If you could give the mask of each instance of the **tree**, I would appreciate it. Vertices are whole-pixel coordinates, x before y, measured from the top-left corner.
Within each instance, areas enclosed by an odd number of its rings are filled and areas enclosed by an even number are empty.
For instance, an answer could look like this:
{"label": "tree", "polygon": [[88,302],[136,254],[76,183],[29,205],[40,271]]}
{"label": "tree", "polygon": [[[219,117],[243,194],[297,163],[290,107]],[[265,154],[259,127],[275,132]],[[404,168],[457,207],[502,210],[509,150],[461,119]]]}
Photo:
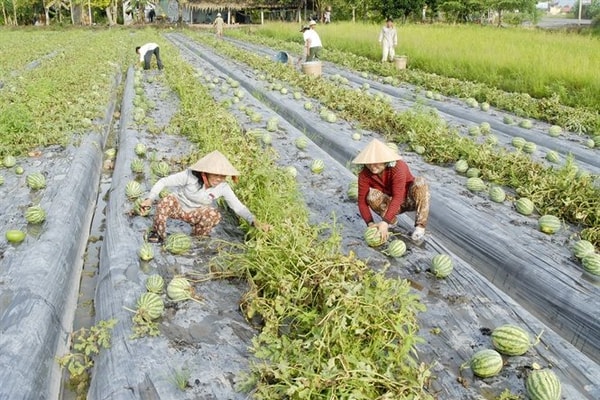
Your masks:
{"label": "tree", "polygon": [[425,0],[374,0],[374,6],[380,11],[382,18],[400,16],[405,20],[412,15],[421,15],[421,11],[425,4]]}
{"label": "tree", "polygon": [[495,10],[498,14],[498,26],[501,26],[502,22],[502,12],[508,12],[517,11],[524,13],[534,13],[537,0],[487,0],[490,2],[488,4],[491,9]]}

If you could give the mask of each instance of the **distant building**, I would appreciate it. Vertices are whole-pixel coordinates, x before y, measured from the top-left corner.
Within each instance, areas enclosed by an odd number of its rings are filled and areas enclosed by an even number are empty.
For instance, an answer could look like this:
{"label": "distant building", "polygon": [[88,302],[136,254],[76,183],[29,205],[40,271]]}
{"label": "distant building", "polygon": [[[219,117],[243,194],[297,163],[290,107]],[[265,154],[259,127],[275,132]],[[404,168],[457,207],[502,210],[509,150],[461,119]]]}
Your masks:
{"label": "distant building", "polygon": [[536,9],[540,10],[549,11],[550,9],[550,3],[548,2],[538,2],[536,5]]}

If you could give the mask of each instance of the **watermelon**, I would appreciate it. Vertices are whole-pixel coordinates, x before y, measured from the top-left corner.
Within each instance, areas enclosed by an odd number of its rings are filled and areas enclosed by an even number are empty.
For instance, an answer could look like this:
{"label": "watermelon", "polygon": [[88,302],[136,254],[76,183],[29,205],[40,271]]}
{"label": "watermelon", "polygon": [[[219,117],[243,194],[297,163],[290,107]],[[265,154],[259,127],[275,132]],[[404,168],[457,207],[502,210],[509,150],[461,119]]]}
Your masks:
{"label": "watermelon", "polygon": [[404,255],[406,251],[406,245],[402,240],[396,239],[391,242],[388,246],[386,253],[391,257],[400,257]]}
{"label": "watermelon", "polygon": [[468,134],[471,136],[479,136],[480,134],[480,130],[479,126],[472,126],[468,128]]}
{"label": "watermelon", "polygon": [[18,230],[7,230],[5,234],[6,239],[11,243],[18,243],[22,242],[25,238],[26,237],[26,233],[22,231]]}
{"label": "watermelon", "polygon": [[486,102],[482,102],[480,105],[480,109],[483,111],[489,111],[490,107],[490,104]]}
{"label": "watermelon", "polygon": [[490,145],[494,146],[498,144],[498,137],[494,135],[491,135],[486,138],[486,143]]}
{"label": "watermelon", "polygon": [[313,109],[313,104],[310,102],[305,102],[304,105],[304,109],[309,111]]}
{"label": "watermelon", "polygon": [[503,118],[503,122],[508,125],[513,125],[514,123],[514,119],[510,116],[504,116]]}
{"label": "watermelon", "polygon": [[595,252],[595,248],[593,244],[590,242],[586,240],[579,240],[573,247],[573,252],[576,257],[581,259],[582,258],[589,254],[593,254]]}
{"label": "watermelon", "polygon": [[365,82],[365,83],[362,84],[361,88],[366,91],[366,90],[370,89],[370,84]]}
{"label": "watermelon", "polygon": [[276,117],[272,117],[268,119],[266,126],[267,131],[272,132],[273,132],[277,131],[278,127],[279,119]]}
{"label": "watermelon", "polygon": [[544,369],[542,370],[534,370],[530,372],[526,379],[525,383],[527,394],[530,400],[561,400],[561,383],[557,376],[550,369]]}
{"label": "watermelon", "polygon": [[139,157],[144,157],[146,154],[146,146],[142,143],[137,143],[134,148],[134,150],[135,154]]}
{"label": "watermelon", "polygon": [[357,200],[358,196],[358,182],[356,181],[352,181],[348,186],[347,193],[347,197],[351,200]]}
{"label": "watermelon", "polygon": [[245,92],[241,89],[236,89],[234,92],[235,100],[239,100],[244,98],[245,94]]}
{"label": "watermelon", "polygon": [[4,176],[0,175],[0,185],[3,185],[5,180]]}
{"label": "watermelon", "polygon": [[297,175],[297,169],[293,166],[288,166],[284,169],[286,173],[295,178]]}
{"label": "watermelon", "polygon": [[105,153],[104,152],[106,158],[111,160],[115,158],[116,156],[116,149],[114,148],[110,148],[106,150]]}
{"label": "watermelon", "polygon": [[438,254],[432,258],[430,270],[438,278],[444,278],[450,275],[453,270],[453,262],[450,256],[443,254]]}
{"label": "watermelon", "polygon": [[183,233],[175,233],[168,236],[164,246],[165,250],[166,250],[173,254],[178,255],[183,254],[190,250],[192,243],[191,238],[187,235]]}
{"label": "watermelon", "polygon": [[554,125],[549,128],[548,132],[551,137],[558,137],[562,133],[562,129],[561,127],[557,125]]}
{"label": "watermelon", "polygon": [[295,144],[298,149],[303,150],[307,147],[308,143],[308,139],[304,136],[301,136],[295,140]]}
{"label": "watermelon", "polygon": [[4,157],[3,162],[4,167],[8,168],[12,168],[16,163],[16,159],[14,156],[8,155]]}
{"label": "watermelon", "polygon": [[491,377],[497,375],[501,370],[503,366],[503,360],[501,355],[497,351],[490,349],[484,349],[475,353],[472,357],[470,363],[470,367],[475,376],[483,378]]}
{"label": "watermelon", "polygon": [[592,139],[587,139],[584,143],[586,147],[591,148],[595,147],[595,141]]}
{"label": "watermelon", "polygon": [[150,292],[146,292],[141,295],[137,302],[137,309],[136,314],[140,316],[143,320],[147,321],[151,321],[159,318],[163,314],[164,310],[164,305],[163,301],[161,297],[155,293]]}
{"label": "watermelon", "polygon": [[356,132],[352,134],[352,138],[354,141],[358,141],[361,140],[362,136],[360,133]]}
{"label": "watermelon", "polygon": [[529,120],[527,119],[523,119],[525,120],[520,121],[519,126],[522,128],[526,129],[530,129],[533,127],[533,123]]}
{"label": "watermelon", "polygon": [[503,203],[506,198],[506,194],[504,190],[500,187],[498,186],[494,186],[490,188],[489,194],[490,200],[491,200],[498,203]]}
{"label": "watermelon", "polygon": [[413,147],[413,149],[415,152],[415,153],[420,155],[424,154],[426,150],[424,146],[418,145],[417,145]]}
{"label": "watermelon", "polygon": [[324,169],[324,164],[323,160],[317,159],[311,163],[311,171],[316,174],[320,174]]}
{"label": "watermelon", "polygon": [[261,137],[263,143],[268,146],[269,145],[271,145],[272,141],[272,137],[270,133],[265,131]]}
{"label": "watermelon", "polygon": [[25,172],[23,167],[19,165],[17,165],[14,170],[15,174],[20,175],[21,175]]}
{"label": "watermelon", "polygon": [[518,149],[522,149],[526,143],[527,143],[525,139],[521,137],[514,137],[511,142],[514,147]]}
{"label": "watermelon", "polygon": [[285,95],[285,94],[289,93],[288,92],[287,88],[283,87],[280,89],[280,93]]}
{"label": "watermelon", "polygon": [[170,167],[168,163],[164,161],[159,161],[161,162],[156,162],[151,164],[151,169],[154,174],[159,177],[165,177],[169,175],[170,173]]}
{"label": "watermelon", "polygon": [[145,284],[147,291],[150,292],[154,293],[159,294],[163,291],[164,285],[164,281],[162,277],[161,276],[157,274],[153,274],[148,277]]}
{"label": "watermelon", "polygon": [[530,154],[531,154],[535,151],[537,147],[535,143],[531,142],[526,142],[522,148],[523,152]]}
{"label": "watermelon", "polygon": [[167,286],[167,294],[170,299],[174,301],[183,301],[191,299],[195,297],[194,289],[188,280],[182,277],[174,277]]}
{"label": "watermelon", "polygon": [[164,198],[171,194],[171,192],[167,189],[165,188],[161,190],[159,194],[159,198]]}
{"label": "watermelon", "polygon": [[28,223],[35,224],[41,224],[46,218],[46,214],[44,210],[41,206],[37,205],[36,206],[32,206],[28,208],[25,212],[25,218]]}
{"label": "watermelon", "polygon": [[296,100],[300,100],[302,97],[302,96],[301,92],[294,92],[293,94],[293,98]]}
{"label": "watermelon", "polygon": [[561,227],[561,223],[560,219],[555,216],[551,215],[544,215],[539,218],[538,223],[539,229],[543,232],[549,234],[553,234],[557,232]]}
{"label": "watermelon", "polygon": [[144,169],[144,164],[143,160],[137,158],[133,160],[130,165],[130,168],[133,173],[143,173]]}
{"label": "watermelon", "polygon": [[150,243],[144,242],[138,251],[138,255],[141,260],[144,261],[149,261],[153,259],[154,257],[154,253],[152,245]]}
{"label": "watermelon", "polygon": [[591,274],[600,276],[600,254],[591,253],[583,257],[582,261],[582,265],[585,271]]}
{"label": "watermelon", "polygon": [[519,198],[515,203],[515,205],[517,212],[523,215],[530,215],[533,213],[534,209],[534,205],[533,203],[530,199],[526,198]]}
{"label": "watermelon", "polygon": [[330,123],[335,123],[337,120],[337,116],[332,112],[328,112],[325,118],[326,121]]}
{"label": "watermelon", "polygon": [[479,103],[478,102],[475,98],[470,97],[468,98],[467,98],[465,102],[468,106],[472,108],[476,108],[479,107]]}
{"label": "watermelon", "polygon": [[459,173],[465,173],[468,169],[469,168],[468,164],[466,160],[461,159],[457,161],[454,166],[455,171]]}
{"label": "watermelon", "polygon": [[132,180],[127,183],[125,190],[126,196],[131,200],[137,199],[138,198],[142,195],[143,191],[141,186],[139,182],[135,181]]}
{"label": "watermelon", "polygon": [[433,91],[426,91],[425,93],[425,97],[429,99],[433,99],[434,96]]}
{"label": "watermelon", "polygon": [[382,245],[385,241],[381,238],[381,236],[377,227],[373,226],[367,228],[364,233],[364,238],[368,246],[373,247],[378,247]]}
{"label": "watermelon", "polygon": [[484,182],[481,178],[476,177],[472,177],[467,179],[467,184],[466,182],[467,189],[473,192],[477,192],[482,191],[486,189],[486,186]]}
{"label": "watermelon", "polygon": [[46,179],[44,175],[40,172],[34,172],[36,173],[29,174],[26,178],[26,184],[33,190],[37,190],[42,189],[46,187]]}
{"label": "watermelon", "polygon": [[474,177],[478,177],[480,174],[480,170],[477,168],[469,168],[466,173],[466,176],[470,178]]}
{"label": "watermelon", "polygon": [[262,116],[260,113],[256,112],[253,112],[250,114],[250,118],[251,122],[256,123],[257,123],[262,121]]}
{"label": "watermelon", "polygon": [[491,133],[491,125],[487,122],[482,122],[479,127],[482,134],[487,134]]}
{"label": "watermelon", "polygon": [[531,339],[529,334],[523,329],[517,326],[507,324],[509,325],[503,325],[494,329],[491,335],[492,346],[500,353],[510,356],[517,356],[525,354],[529,349],[531,345]]}
{"label": "watermelon", "polygon": [[553,150],[551,150],[547,152],[545,157],[547,161],[548,161],[552,163],[558,163],[560,160],[559,154],[555,151]]}
{"label": "watermelon", "polygon": [[398,153],[399,151],[398,145],[396,143],[392,142],[387,142],[386,144],[388,148],[390,148],[394,153]]}

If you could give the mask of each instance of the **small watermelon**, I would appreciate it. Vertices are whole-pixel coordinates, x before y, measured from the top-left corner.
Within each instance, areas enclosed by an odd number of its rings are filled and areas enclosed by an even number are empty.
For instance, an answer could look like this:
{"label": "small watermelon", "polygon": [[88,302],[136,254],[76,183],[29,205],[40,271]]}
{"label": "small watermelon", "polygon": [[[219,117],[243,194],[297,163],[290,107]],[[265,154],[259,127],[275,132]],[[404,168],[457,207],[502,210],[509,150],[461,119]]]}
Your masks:
{"label": "small watermelon", "polygon": [[14,169],[15,174],[20,175],[22,175],[25,171],[23,167],[19,165],[17,165]]}
{"label": "small watermelon", "polygon": [[25,218],[28,223],[35,224],[40,224],[45,221],[46,217],[46,214],[44,210],[41,206],[37,205],[36,206],[32,206],[28,208],[25,212]]}
{"label": "small watermelon", "polygon": [[270,132],[274,132],[278,130],[279,119],[276,117],[272,117],[267,121],[266,129]]}
{"label": "small watermelon", "polygon": [[26,237],[26,233],[20,230],[7,230],[5,234],[6,239],[11,243],[18,243],[22,242],[25,238]]}
{"label": "small watermelon", "polygon": [[131,200],[133,200],[139,198],[143,193],[142,187],[141,186],[139,182],[135,181],[132,180],[127,183],[125,190],[126,196]]}
{"label": "small watermelon", "polygon": [[480,170],[477,168],[469,168],[466,173],[466,176],[470,178],[475,177],[479,177],[480,173]]}
{"label": "small watermelon", "polygon": [[530,199],[526,198],[519,198],[515,203],[515,207],[517,211],[517,212],[523,215],[530,215],[533,213],[534,209],[534,205],[532,201]]}
{"label": "small watermelon", "polygon": [[317,159],[311,163],[311,171],[316,174],[320,174],[324,169],[324,164],[323,160]]}
{"label": "small watermelon", "polygon": [[455,171],[459,173],[465,173],[469,168],[468,164],[466,160],[461,159],[457,161],[454,166]]}
{"label": "small watermelon", "polygon": [[391,241],[388,246],[386,253],[391,257],[400,257],[404,255],[406,251],[406,244],[401,240],[398,239]]}
{"label": "small watermelon", "polygon": [[144,261],[149,261],[153,259],[154,257],[154,253],[152,245],[150,243],[144,242],[138,251],[138,255],[141,260]]}
{"label": "small watermelon", "polygon": [[46,187],[46,179],[44,175],[40,172],[34,172],[36,173],[29,174],[26,178],[26,182],[27,186],[31,188],[33,190],[38,190],[42,189]]}
{"label": "small watermelon", "polygon": [[174,277],[167,286],[167,294],[170,299],[174,301],[183,301],[195,298],[195,293],[194,289],[188,280],[182,277]]}
{"label": "small watermelon", "polygon": [[433,274],[438,278],[444,278],[450,275],[453,270],[453,262],[450,256],[445,254],[439,254],[434,256],[432,260],[430,269]]}
{"label": "small watermelon", "polygon": [[579,240],[573,247],[573,252],[576,257],[581,259],[582,258],[589,254],[593,254],[595,252],[595,248],[593,244],[590,242],[586,240]]}
{"label": "small watermelon", "polygon": [[477,177],[467,178],[467,184],[466,182],[467,189],[473,192],[478,192],[486,190],[486,186],[482,179]]}
{"label": "small watermelon", "polygon": [[490,200],[491,200],[498,203],[503,203],[506,198],[506,194],[504,190],[501,187],[497,186],[492,186],[490,189],[489,194]]}
{"label": "small watermelon", "polygon": [[485,121],[481,123],[479,127],[482,134],[487,134],[491,133],[491,126],[487,121],[486,123]]}
{"label": "small watermelon", "polygon": [[424,154],[426,150],[424,146],[418,145],[417,145],[413,147],[413,149],[415,152],[415,153],[420,155]]}
{"label": "small watermelon", "polygon": [[526,142],[523,147],[522,149],[524,153],[530,154],[534,153],[537,147],[535,143],[531,142]]}
{"label": "small watermelon", "polygon": [[163,314],[164,310],[164,303],[161,297],[155,293],[150,292],[146,292],[141,295],[137,302],[137,309],[136,313],[143,319],[146,321],[151,321],[159,318]]}
{"label": "small watermelon", "polygon": [[4,176],[0,175],[0,185],[3,185],[5,180]]}
{"label": "small watermelon", "polygon": [[295,140],[295,144],[298,149],[303,150],[307,147],[308,143],[308,139],[304,136],[301,136]]}
{"label": "small watermelon", "polygon": [[310,102],[305,102],[304,105],[304,109],[309,111],[313,109],[313,104]]}
{"label": "small watermelon", "polygon": [[527,119],[523,119],[525,120],[520,121],[519,126],[522,128],[527,129],[531,129],[533,126],[533,122]]}
{"label": "small watermelon", "polygon": [[347,197],[351,200],[357,200],[358,198],[358,182],[356,181],[352,181],[348,186],[347,193]]}
{"label": "small watermelon", "polygon": [[164,161],[159,161],[161,162],[156,162],[151,164],[151,169],[154,174],[159,177],[165,177],[169,175],[170,173],[170,167],[168,163]]}
{"label": "small watermelon", "polygon": [[272,144],[272,137],[270,133],[265,131],[261,137],[262,142],[267,146]]}
{"label": "small watermelon", "polygon": [[556,137],[560,136],[562,132],[562,128],[560,126],[554,125],[549,128],[548,132],[551,137]]}
{"label": "small watermelon", "polygon": [[191,238],[187,235],[183,233],[175,233],[168,236],[165,242],[164,248],[171,253],[177,255],[183,254],[189,251],[191,247],[192,243]]}
{"label": "small watermelon", "polygon": [[514,325],[503,325],[493,330],[491,337],[492,344],[495,349],[502,354],[510,356],[517,356],[525,354],[529,349],[531,345],[531,339],[529,334],[523,329]]}
{"label": "small watermelon", "polygon": [[330,123],[335,123],[337,121],[337,117],[334,112],[330,112],[326,114],[325,120]]}
{"label": "small watermelon", "polygon": [[471,136],[479,136],[481,132],[479,126],[472,126],[468,128],[468,134]]}
{"label": "small watermelon", "polygon": [[589,148],[594,148],[596,144],[594,140],[590,138],[590,139],[585,140],[584,145]]}
{"label": "small watermelon", "polygon": [[525,139],[521,137],[514,137],[511,142],[514,147],[518,149],[522,149],[525,145],[527,143]]}
{"label": "small watermelon", "polygon": [[114,148],[110,148],[106,150],[105,153],[104,152],[106,158],[110,160],[114,159],[116,156],[116,149]]}
{"label": "small watermelon", "polygon": [[486,143],[492,146],[493,146],[497,145],[499,141],[497,136],[493,135],[489,135],[486,139]]}
{"label": "small watermelon", "polygon": [[143,173],[144,171],[144,164],[143,160],[137,158],[131,161],[130,168],[133,173]]}
{"label": "small watermelon", "polygon": [[561,400],[561,383],[557,376],[550,369],[544,369],[542,370],[534,370],[530,372],[526,379],[525,383],[527,394],[530,400]]}
{"label": "small watermelon", "polygon": [[8,155],[4,157],[3,162],[4,167],[9,168],[11,168],[16,165],[16,159],[14,156]]}
{"label": "small watermelon", "polygon": [[381,236],[377,227],[373,226],[374,227],[369,227],[365,230],[364,235],[365,240],[368,246],[373,247],[377,247],[381,246],[384,242],[384,241],[381,237]]}
{"label": "small watermelon", "polygon": [[600,254],[595,254],[591,253],[593,254],[588,254],[582,258],[582,265],[585,271],[586,271],[591,274],[600,276]]}
{"label": "small watermelon", "polygon": [[508,125],[513,125],[514,123],[514,119],[510,116],[504,116],[503,118],[503,122]]}
{"label": "small watermelon", "polygon": [[539,229],[543,232],[549,234],[553,234],[557,232],[561,227],[561,223],[560,219],[555,216],[551,215],[544,215],[539,218],[538,223]]}
{"label": "small watermelon", "polygon": [[145,284],[147,291],[150,292],[158,294],[162,293],[164,286],[164,282],[163,278],[159,275],[157,274],[153,274],[148,277]]}
{"label": "small watermelon", "polygon": [[551,150],[547,152],[545,157],[547,161],[548,161],[552,163],[558,163],[560,160],[559,154],[555,151],[553,150]]}
{"label": "small watermelon", "polygon": [[300,100],[302,97],[302,96],[301,92],[294,92],[293,94],[293,98],[296,100]]}
{"label": "small watermelon", "polygon": [[503,360],[501,355],[497,351],[490,349],[484,349],[475,353],[472,357],[470,363],[470,367],[473,373],[477,376],[483,378],[491,377],[497,375],[501,370],[503,366]]}
{"label": "small watermelon", "polygon": [[286,166],[285,169],[284,169],[287,174],[295,178],[297,175],[297,169],[293,166]]}
{"label": "small watermelon", "polygon": [[135,154],[139,157],[144,157],[146,154],[146,146],[142,143],[137,143],[134,148],[134,150]]}
{"label": "small watermelon", "polygon": [[355,131],[352,135],[352,139],[355,141],[360,141],[362,137],[362,135],[360,133],[356,132]]}

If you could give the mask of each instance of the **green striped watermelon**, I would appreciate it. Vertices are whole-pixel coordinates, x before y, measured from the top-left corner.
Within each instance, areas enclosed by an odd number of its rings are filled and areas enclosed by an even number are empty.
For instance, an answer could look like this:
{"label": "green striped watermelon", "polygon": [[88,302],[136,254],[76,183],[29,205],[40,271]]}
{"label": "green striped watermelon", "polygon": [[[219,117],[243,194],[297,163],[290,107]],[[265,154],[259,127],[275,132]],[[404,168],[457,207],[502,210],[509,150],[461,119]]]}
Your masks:
{"label": "green striped watermelon", "polygon": [[315,159],[311,164],[311,171],[316,174],[320,174],[324,169],[324,164],[323,160],[319,159]]}
{"label": "green striped watermelon", "polygon": [[136,199],[142,195],[143,191],[141,186],[139,182],[133,180],[128,182],[125,188],[126,197],[132,200]]}
{"label": "green striped watermelon", "polygon": [[503,325],[493,330],[491,337],[492,344],[495,349],[502,354],[510,356],[516,356],[524,354],[529,350],[531,343],[530,335],[523,329],[514,325]]}
{"label": "green striped watermelon", "polygon": [[489,135],[486,139],[486,143],[492,146],[493,146],[497,145],[499,141],[497,136],[493,135]]}
{"label": "green striped watermelon", "polygon": [[160,294],[163,290],[164,286],[164,281],[162,277],[161,276],[157,274],[153,274],[148,277],[145,284],[146,288],[149,292]]}
{"label": "green striped watermelon", "polygon": [[483,378],[491,377],[497,375],[501,370],[503,366],[503,360],[501,355],[497,351],[490,349],[484,349],[475,353],[472,357],[470,363],[470,367],[473,373],[477,376]]}
{"label": "green striped watermelon", "polygon": [[9,168],[11,168],[16,165],[16,159],[15,157],[11,155],[8,155],[4,157],[3,162],[4,167]]}
{"label": "green striped watermelon", "polygon": [[486,186],[483,180],[477,177],[474,177],[467,179],[467,184],[466,182],[467,189],[473,192],[478,192],[482,191],[486,189]]}
{"label": "green striped watermelon", "polygon": [[131,162],[130,167],[130,168],[133,173],[143,173],[144,171],[144,162],[143,160],[139,158],[136,158]]}
{"label": "green striped watermelon", "polygon": [[153,259],[154,257],[154,253],[152,245],[150,243],[144,242],[138,251],[138,255],[141,260],[144,261],[149,261]]}
{"label": "green striped watermelon", "polygon": [[404,255],[406,251],[406,245],[402,240],[398,239],[391,241],[385,253],[391,257],[400,257]]}
{"label": "green striped watermelon", "polygon": [[360,141],[362,137],[362,135],[360,133],[356,132],[354,132],[351,137],[352,137],[352,140],[356,141]]}
{"label": "green striped watermelon", "polygon": [[469,168],[466,173],[466,176],[470,178],[475,177],[479,177],[480,173],[480,171],[478,168],[474,168],[473,166],[473,168]]}
{"label": "green striped watermelon", "polygon": [[489,111],[490,107],[490,104],[486,102],[482,102],[481,104],[480,102],[480,109],[483,111]]}
{"label": "green striped watermelon", "polygon": [[552,163],[558,163],[560,160],[559,154],[555,151],[553,150],[551,150],[547,152],[545,157],[547,161],[548,161]]}
{"label": "green striped watermelon", "polygon": [[417,154],[421,155],[425,153],[426,149],[424,146],[420,145],[415,145],[413,148],[414,152]]}
{"label": "green striped watermelon", "polygon": [[356,200],[358,197],[358,181],[352,181],[348,186],[347,193],[347,197],[351,200]]}
{"label": "green striped watermelon", "polygon": [[557,232],[561,227],[561,223],[560,219],[555,216],[551,215],[544,215],[539,218],[538,223],[539,229],[543,232],[549,234],[553,234]]}
{"label": "green striped watermelon", "polygon": [[561,400],[561,383],[557,376],[550,369],[544,369],[542,370],[535,370],[530,372],[526,379],[525,383],[527,394],[530,400]]}
{"label": "green striped watermelon", "polygon": [[582,258],[589,254],[593,254],[595,252],[595,248],[593,244],[590,242],[586,240],[578,240],[573,247],[573,252],[576,257],[581,259]]}
{"label": "green striped watermelon", "polygon": [[177,255],[183,254],[190,250],[192,243],[191,238],[187,235],[183,233],[173,233],[175,234],[168,235],[164,248],[171,253]]}
{"label": "green striped watermelon", "polygon": [[503,203],[506,198],[506,194],[504,190],[501,187],[497,186],[492,186],[490,189],[489,194],[490,200],[491,200],[498,203]]}
{"label": "green striped watermelon", "polygon": [[146,292],[141,295],[137,302],[137,313],[140,317],[146,321],[150,321],[154,320],[158,318],[163,314],[164,310],[164,303],[161,297],[155,293],[150,292]]}
{"label": "green striped watermelon", "polygon": [[151,169],[154,174],[159,177],[165,177],[169,175],[170,173],[170,167],[168,163],[164,161],[159,161],[161,162],[154,163],[151,165]]}
{"label": "green striped watermelon", "polygon": [[279,122],[279,119],[276,117],[270,117],[267,122],[266,129],[271,132],[273,132],[277,131]]}
{"label": "green striped watermelon", "polygon": [[479,126],[472,126],[468,128],[468,134],[471,136],[479,136],[481,132]]}
{"label": "green striped watermelon", "polygon": [[534,210],[534,205],[533,203],[530,199],[526,198],[519,198],[515,203],[516,211],[523,215],[530,215],[532,214]]}
{"label": "green striped watermelon", "polygon": [[287,174],[295,178],[297,175],[297,169],[293,166],[289,165],[291,166],[286,166],[284,169]]}
{"label": "green striped watermelon", "polygon": [[523,151],[524,152],[530,154],[534,153],[537,147],[535,143],[531,142],[526,142],[522,149]]}
{"label": "green striped watermelon", "polygon": [[586,271],[591,274],[600,276],[600,254],[589,254],[585,256],[584,256],[582,260],[582,265],[585,271]]}
{"label": "green striped watermelon", "polygon": [[468,164],[466,160],[461,159],[457,161],[454,166],[455,171],[459,173],[465,173],[469,168]]}
{"label": "green striped watermelon", "polygon": [[521,137],[514,137],[511,142],[514,147],[518,149],[522,149],[525,144],[527,143],[525,139]]}
{"label": "green striped watermelon", "polygon": [[562,129],[560,126],[554,125],[549,128],[548,132],[551,137],[558,137],[562,133]]}
{"label": "green striped watermelon", "polygon": [[384,242],[384,241],[381,237],[381,236],[377,227],[373,226],[374,227],[368,227],[365,232],[364,234],[364,238],[368,246],[373,247],[377,247],[381,246]]}
{"label": "green striped watermelon", "polygon": [[167,286],[167,294],[170,299],[174,301],[183,301],[193,299],[195,298],[195,291],[193,287],[187,279],[183,277],[177,276],[171,280]]}
{"label": "green striped watermelon", "polygon": [[135,154],[139,157],[144,157],[146,154],[146,146],[142,143],[137,143],[134,148],[134,150]]}
{"label": "green striped watermelon", "polygon": [[41,224],[46,218],[46,214],[44,210],[41,206],[37,205],[36,206],[32,206],[27,209],[25,213],[25,218],[28,223],[35,224]]}
{"label": "green striped watermelon", "polygon": [[480,124],[480,130],[482,134],[487,134],[491,133],[491,126],[487,121],[486,123],[485,121]]}
{"label": "green striped watermelon", "polygon": [[303,150],[307,147],[308,143],[308,139],[304,136],[301,136],[295,140],[295,144],[298,149]]}
{"label": "green striped watermelon", "polygon": [[509,117],[508,115],[503,117],[503,122],[508,125],[512,125],[514,124],[514,120],[510,115]]}
{"label": "green striped watermelon", "polygon": [[526,129],[531,129],[533,126],[533,124],[531,120],[523,119],[525,120],[520,121],[519,126]]}
{"label": "green striped watermelon", "polygon": [[434,256],[432,260],[430,269],[433,274],[438,278],[444,278],[450,275],[453,270],[453,262],[450,256],[445,254],[439,254]]}
{"label": "green striped watermelon", "polygon": [[27,186],[31,188],[33,190],[37,190],[42,189],[46,187],[46,179],[44,175],[40,172],[35,172],[31,174],[29,174],[26,178],[26,182]]}
{"label": "green striped watermelon", "polygon": [[261,137],[262,141],[265,145],[271,145],[272,141],[272,137],[270,133],[268,132],[264,132]]}

